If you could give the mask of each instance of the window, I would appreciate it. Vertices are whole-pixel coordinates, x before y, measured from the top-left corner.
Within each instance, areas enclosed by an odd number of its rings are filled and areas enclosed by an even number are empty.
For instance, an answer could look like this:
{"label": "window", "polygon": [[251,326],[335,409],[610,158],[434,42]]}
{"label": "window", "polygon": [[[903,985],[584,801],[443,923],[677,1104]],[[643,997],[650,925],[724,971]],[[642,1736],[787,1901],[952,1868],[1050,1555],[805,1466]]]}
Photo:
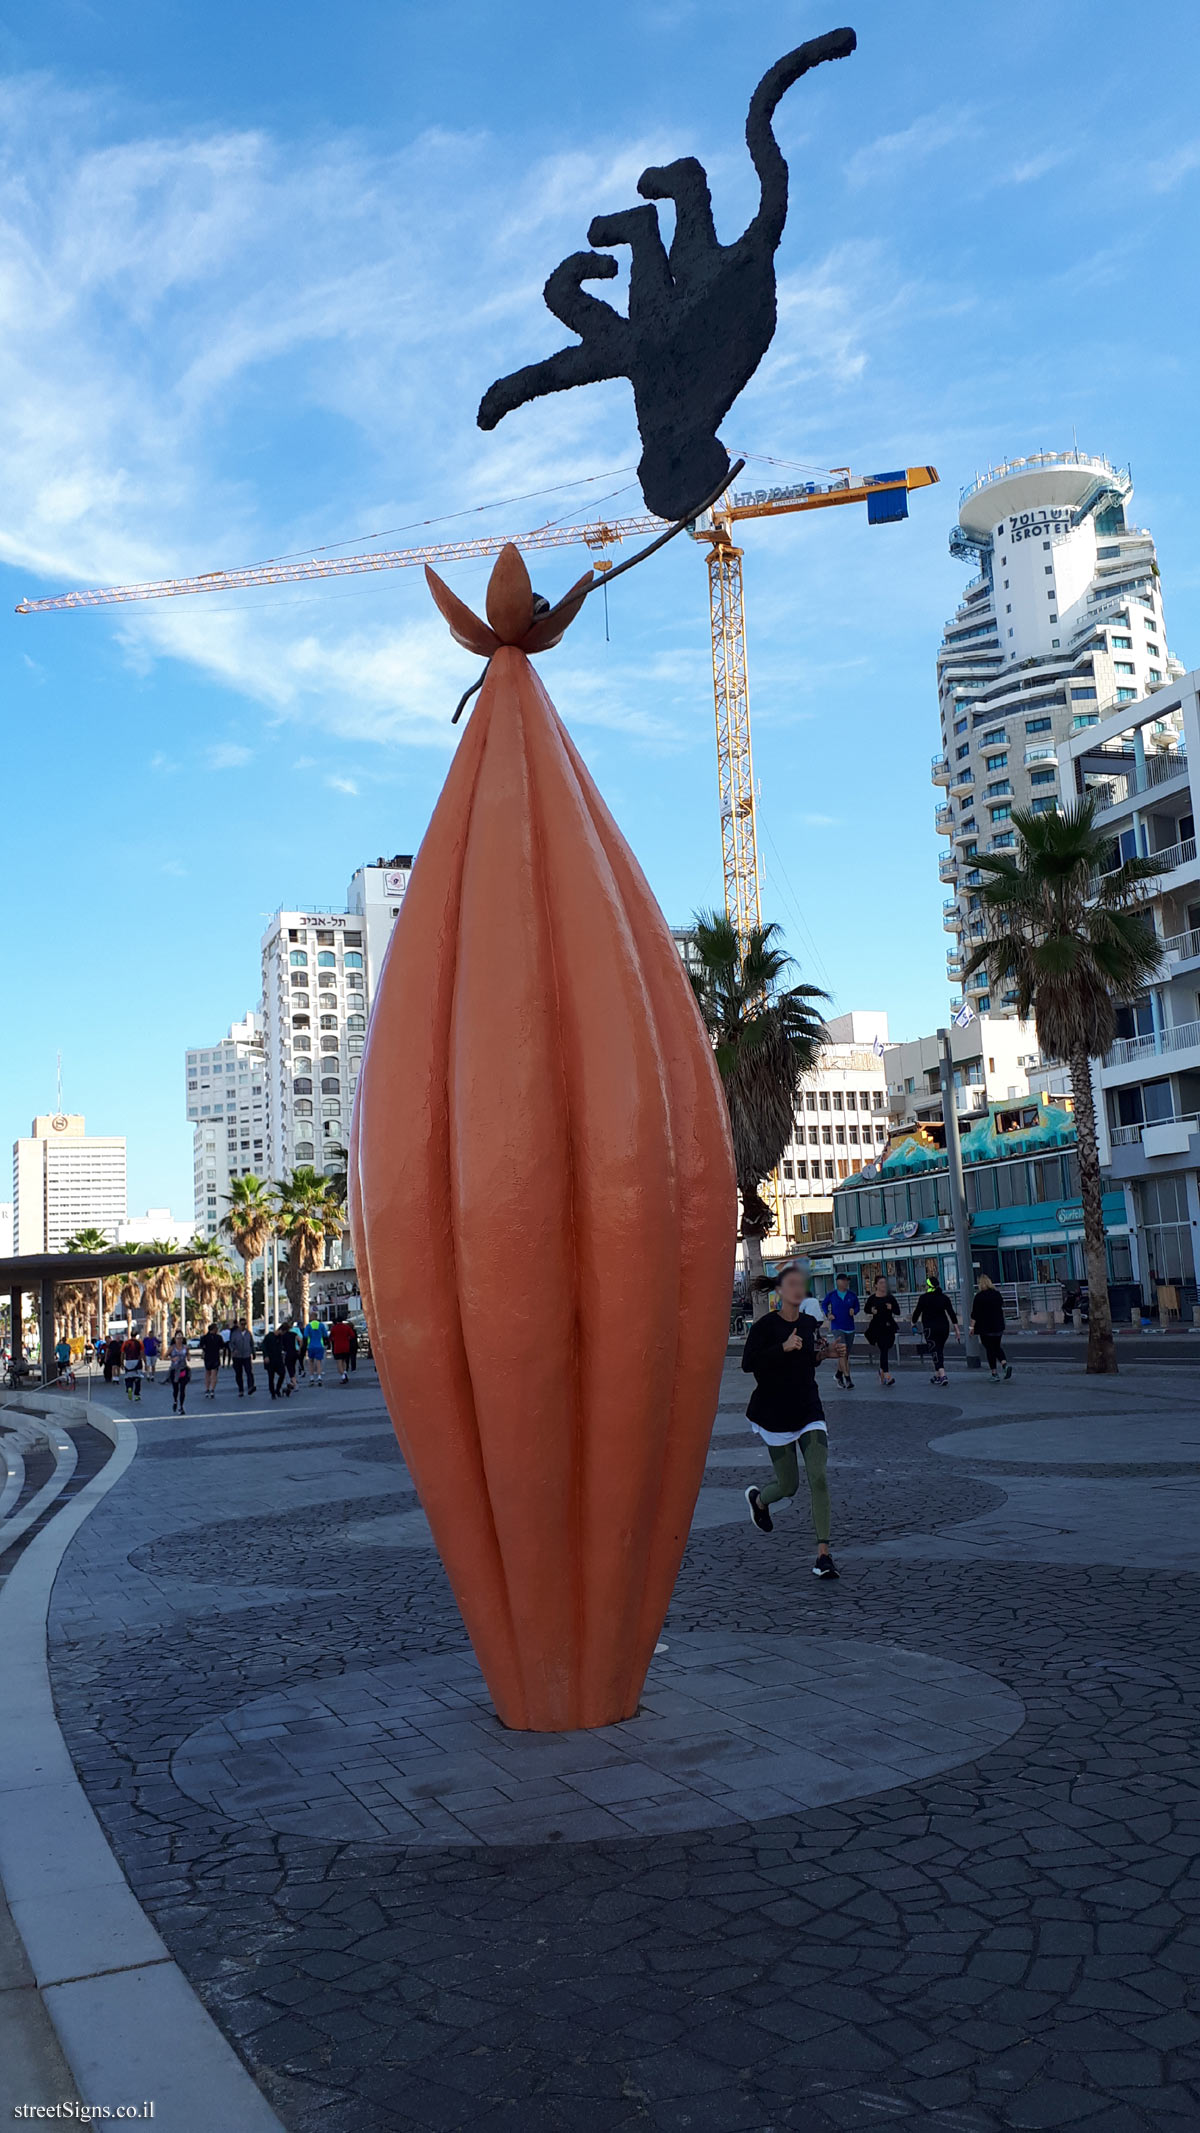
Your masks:
{"label": "window", "polygon": [[321,1084],[322,1093],[331,1095],[339,1093],[340,1087],[339,1080],[331,1078],[323,1078]]}
{"label": "window", "polygon": [[[1147,641],[1146,646],[1146,651],[1149,656],[1155,658],[1160,657],[1160,652],[1159,647],[1155,644]],[[1147,617],[1147,627],[1151,628],[1154,626]]]}
{"label": "window", "polygon": [[1128,687],[1119,687],[1116,692],[1116,698],[1119,703],[1124,702],[1133,702],[1136,698],[1136,690]]}
{"label": "window", "polygon": [[832,1094],[832,1099],[833,1109],[839,1111],[843,1109],[843,1098],[841,1090],[835,1090]]}
{"label": "window", "polygon": [[1162,679],[1161,671],[1152,667],[1149,670],[1149,679],[1153,682],[1160,682]]}
{"label": "window", "polygon": [[806,1108],[810,1111],[815,1111],[817,1107],[816,1093],[810,1090],[806,1094]]}
{"label": "window", "polygon": [[825,1179],[832,1180],[835,1178],[835,1163],[831,1160],[826,1160],[824,1166]]}
{"label": "window", "polygon": [[1115,660],[1114,665],[1114,672],[1131,676],[1136,672],[1134,661]]}
{"label": "window", "polygon": [[311,1078],[305,1077],[298,1077],[293,1080],[293,1094],[310,1096],[313,1091],[313,1084]]}
{"label": "window", "polygon": [[989,798],[996,798],[1006,795],[1011,795],[1012,791],[1011,782],[1006,778],[988,784],[985,795]]}
{"label": "window", "polygon": [[360,1013],[352,1013],[347,1016],[346,1026],[349,1033],[362,1033],[365,1029],[365,1016]]}
{"label": "window", "polygon": [[1043,540],[1042,546],[1044,551],[1049,551],[1052,543],[1048,540]]}
{"label": "window", "polygon": [[1053,569],[1053,565],[1044,566],[1044,574],[1048,575],[1052,575]]}
{"label": "window", "polygon": [[1072,686],[1070,693],[1071,701],[1075,702],[1093,700],[1097,700],[1097,690],[1095,686],[1088,686],[1078,687]]}
{"label": "window", "polygon": [[847,1129],[850,1144],[854,1146],[858,1146],[859,1138],[857,1125],[850,1125]]}
{"label": "window", "polygon": [[1035,798],[1031,804],[1031,812],[1039,814],[1057,810],[1057,799],[1052,797]]}
{"label": "window", "polygon": [[970,743],[968,742],[957,748],[956,753],[956,760],[960,761],[969,756],[970,752]]}
{"label": "window", "polygon": [[819,1092],[819,1108],[823,1111],[829,1111],[831,1107],[829,1093],[823,1090]]}
{"label": "window", "polygon": [[838,1146],[846,1146],[846,1131],[844,1125],[839,1125],[834,1128],[834,1137]]}
{"label": "window", "polygon": [[1056,771],[1052,769],[1039,769],[1031,772],[1030,781],[1032,787],[1052,785],[1056,778]]}
{"label": "window", "polygon": [[795,1166],[797,1178],[801,1181],[806,1181],[808,1176],[808,1166],[806,1161],[798,1161]]}
{"label": "window", "polygon": [[317,963],[319,968],[331,969],[336,967],[336,955],[330,951],[321,951],[317,957]]}
{"label": "window", "polygon": [[[1050,589],[1047,592],[1047,598],[1053,602],[1056,596],[1054,590]],[[1052,620],[1057,618],[1051,617]]]}
{"label": "window", "polygon": [[[993,849],[998,850],[1012,847],[1015,843],[1015,838],[1013,832],[1005,832],[996,836],[992,841]],[[1045,805],[1055,805],[1052,802]]]}
{"label": "window", "polygon": [[860,1109],[867,1112],[871,1107],[869,1091],[860,1091]]}
{"label": "window", "polygon": [[1008,765],[1008,757],[1006,752],[996,755],[990,756],[985,759],[985,767],[988,772],[996,772],[1006,769]]}
{"label": "window", "polygon": [[[1006,614],[1010,614],[1012,611],[1012,607],[1011,603],[1007,603],[1005,610]],[[1008,634],[1012,634],[1011,629]]]}
{"label": "window", "polygon": [[1039,717],[1041,718],[1026,719],[1024,723],[1024,729],[1027,735],[1042,732],[1050,732],[1053,723],[1049,717]]}
{"label": "window", "polygon": [[832,1128],[824,1125],[821,1129],[821,1137],[823,1144],[831,1146],[833,1141]]}
{"label": "window", "polygon": [[785,1159],[782,1163],[782,1173],[785,1180],[790,1181],[794,1180],[794,1167],[792,1162]]}
{"label": "window", "polygon": [[963,733],[967,730],[967,720],[964,718],[955,722],[954,729],[955,734],[959,735]]}
{"label": "window", "polygon": [[321,971],[318,977],[318,985],[323,988],[336,988],[337,979],[335,974],[327,971]]}
{"label": "window", "polygon": [[875,1128],[875,1139],[877,1143],[881,1143],[885,1141],[886,1137],[886,1128],[881,1124],[877,1124]]}
{"label": "window", "polygon": [[1007,637],[1012,638],[1014,634],[1013,628],[1009,627],[1007,631]]}
{"label": "window", "polygon": [[845,1094],[845,1101],[846,1109],[852,1111],[857,1108],[856,1101],[856,1096],[854,1090],[848,1090]]}
{"label": "window", "polygon": [[296,1053],[311,1051],[311,1037],[305,1034],[296,1034],[293,1039],[293,1048]]}
{"label": "window", "polygon": [[319,1019],[319,1026],[321,1030],[336,1031],[339,1023],[336,1014],[322,1014]]}
{"label": "window", "polygon": [[295,1156],[298,1163],[307,1163],[312,1161],[315,1153],[314,1144],[309,1141],[297,1141],[295,1145]]}
{"label": "window", "polygon": [[989,813],[993,824],[1007,821],[1011,815],[1011,806],[1004,804],[990,808]]}
{"label": "window", "polygon": [[977,1009],[981,1012],[989,1012],[991,1003],[989,996],[983,995],[978,998],[976,1003]]}
{"label": "window", "polygon": [[289,962],[292,967],[306,966],[308,961],[307,952],[303,950],[292,950],[289,957]]}
{"label": "window", "polygon": [[808,1139],[809,1145],[814,1146],[819,1145],[819,1132],[817,1127],[812,1126],[808,1128]]}
{"label": "window", "polygon": [[306,1013],[300,1013],[292,1015],[292,1030],[308,1030],[310,1026],[310,1016]]}
{"label": "window", "polygon": [[361,970],[363,966],[363,958],[360,952],[346,952],[344,956],[344,966],[347,970],[352,969]]}
{"label": "window", "polygon": [[1133,650],[1133,638],[1129,635],[1112,635],[1111,640],[1112,649]]}
{"label": "window", "polygon": [[313,1105],[311,1099],[297,1099],[294,1105],[294,1113],[297,1118],[304,1117],[311,1117],[313,1113]]}

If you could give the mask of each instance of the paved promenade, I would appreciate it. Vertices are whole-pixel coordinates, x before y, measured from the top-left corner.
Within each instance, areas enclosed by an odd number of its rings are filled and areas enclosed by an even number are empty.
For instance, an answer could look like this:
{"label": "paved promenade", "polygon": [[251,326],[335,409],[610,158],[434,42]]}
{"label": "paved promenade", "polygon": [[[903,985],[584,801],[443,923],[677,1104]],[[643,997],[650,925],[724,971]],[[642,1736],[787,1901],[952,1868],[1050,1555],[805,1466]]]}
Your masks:
{"label": "paved promenade", "polygon": [[[841,1395],[826,1368],[838,1583],[814,1580],[806,1510],[784,1509],[770,1539],[751,1528],[741,1492],[766,1464],[742,1417],[748,1381],[729,1368],[686,1563],[637,1720],[601,1733],[540,1739],[506,1733],[493,1718],[370,1371],[278,1404],[222,1393],[178,1420],[162,1387],[142,1401],[134,1455],[102,1495],[108,1463],[129,1455],[124,1398],[92,1388],[104,1409],[37,1445],[35,1417],[20,1424],[25,1481],[8,1495],[15,1515],[57,1474],[60,1486],[1,1564],[21,1636],[48,1586],[51,1708],[28,1670],[31,1724],[61,1726],[63,1831],[94,1810],[93,1905],[26,1767],[0,1793],[0,1861],[31,1960],[8,1964],[26,1997],[35,1974],[80,2094],[109,2105],[157,2095],[163,2132],[298,2133],[823,2133],[895,2123],[962,2133],[1061,2127],[1127,2133],[1200,2125],[1200,1414],[1194,1369],[1149,1364],[1106,1382],[1042,1361],[1000,1386],[958,1368],[946,1393],[911,1368],[889,1394],[868,1379]],[[178,2066],[207,2069],[225,2116],[190,2107]],[[56,1577],[46,1566],[57,1519],[75,1519]],[[124,2051],[135,2093],[111,2090]]]}

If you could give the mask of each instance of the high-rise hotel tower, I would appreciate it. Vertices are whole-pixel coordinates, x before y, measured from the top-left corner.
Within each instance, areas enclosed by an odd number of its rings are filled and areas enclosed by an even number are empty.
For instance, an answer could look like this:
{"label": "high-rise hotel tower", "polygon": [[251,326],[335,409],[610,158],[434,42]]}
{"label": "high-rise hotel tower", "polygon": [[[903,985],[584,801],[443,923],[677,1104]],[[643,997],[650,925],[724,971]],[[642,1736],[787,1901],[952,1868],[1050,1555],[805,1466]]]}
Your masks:
{"label": "high-rise hotel tower", "polygon": [[[962,493],[950,553],[977,566],[956,613],[946,626],[937,664],[942,745],[933,763],[933,782],[947,790],[935,820],[950,844],[938,867],[945,888],[944,925],[954,936],[946,971],[959,998],[964,964],[984,930],[976,855],[1013,848],[1012,809],[1052,810],[1059,802],[1058,747],[1067,738],[1124,703],[1141,699],[1184,672],[1168,652],[1155,548],[1149,534],[1126,523],[1132,484],[1129,472],[1074,449],[1013,460],[979,475]],[[1015,996],[991,997],[985,972],[969,979],[966,995],[979,1013],[1013,1013]]]}

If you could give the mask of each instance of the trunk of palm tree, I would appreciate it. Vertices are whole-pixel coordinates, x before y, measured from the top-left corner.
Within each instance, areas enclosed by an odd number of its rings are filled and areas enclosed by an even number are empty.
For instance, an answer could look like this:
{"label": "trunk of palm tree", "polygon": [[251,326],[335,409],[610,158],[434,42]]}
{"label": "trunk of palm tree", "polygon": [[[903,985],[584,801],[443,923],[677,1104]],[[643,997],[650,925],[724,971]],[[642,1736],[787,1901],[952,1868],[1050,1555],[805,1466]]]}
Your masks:
{"label": "trunk of palm tree", "polygon": [[244,1323],[249,1330],[253,1328],[253,1256],[245,1256],[243,1263]]}
{"label": "trunk of palm tree", "polygon": [[301,1301],[300,1322],[302,1326],[308,1323],[310,1312],[310,1276],[307,1267],[301,1269],[299,1277],[300,1295]]}
{"label": "trunk of palm tree", "polygon": [[1088,1348],[1086,1368],[1088,1373],[1115,1374],[1119,1369],[1113,1333],[1108,1286],[1100,1168],[1090,1062],[1085,1051],[1073,1052],[1069,1058],[1073,1095],[1084,1231],[1084,1248],[1088,1287]]}
{"label": "trunk of palm tree", "polygon": [[743,1249],[753,1318],[757,1319],[766,1313],[768,1306],[767,1292],[757,1290],[755,1284],[763,1273],[762,1240],[756,1235],[750,1234],[743,1230]]}

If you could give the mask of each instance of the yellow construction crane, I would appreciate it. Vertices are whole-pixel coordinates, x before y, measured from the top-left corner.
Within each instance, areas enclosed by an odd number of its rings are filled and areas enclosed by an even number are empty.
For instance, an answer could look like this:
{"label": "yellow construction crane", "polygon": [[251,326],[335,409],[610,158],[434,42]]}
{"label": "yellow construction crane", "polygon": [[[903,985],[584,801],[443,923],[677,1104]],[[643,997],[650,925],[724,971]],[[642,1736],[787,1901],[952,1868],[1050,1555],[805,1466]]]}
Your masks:
{"label": "yellow construction crane", "polygon": [[[721,816],[725,909],[742,938],[762,923],[743,600],[742,551],[734,539],[734,528],[742,522],[865,501],[870,524],[886,523],[907,517],[909,492],[938,482],[937,470],[927,464],[854,480],[848,469],[834,469],[821,481],[729,492],[689,528],[696,540],[708,543],[711,632]],[[43,613],[360,574],[495,555],[510,543],[525,551],[584,545],[595,555],[601,573],[612,567],[604,552],[628,539],[661,534],[666,523],[654,516],[640,515],[569,525],[544,526],[518,535],[492,535],[401,550],[375,550],[336,558],[325,555],[274,560],[247,567],[21,601],[17,614]]]}

